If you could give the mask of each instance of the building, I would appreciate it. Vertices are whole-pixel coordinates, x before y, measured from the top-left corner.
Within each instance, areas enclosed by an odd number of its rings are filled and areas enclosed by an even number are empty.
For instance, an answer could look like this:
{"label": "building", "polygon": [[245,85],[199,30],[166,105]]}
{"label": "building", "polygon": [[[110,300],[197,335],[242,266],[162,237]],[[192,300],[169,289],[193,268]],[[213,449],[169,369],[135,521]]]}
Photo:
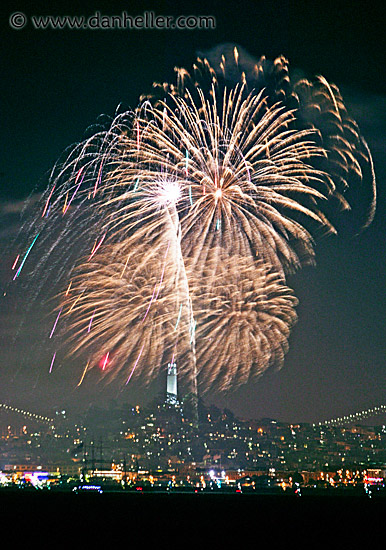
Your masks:
{"label": "building", "polygon": [[175,362],[173,362],[168,364],[167,377],[167,387],[166,402],[171,405],[178,405],[177,390],[177,367]]}

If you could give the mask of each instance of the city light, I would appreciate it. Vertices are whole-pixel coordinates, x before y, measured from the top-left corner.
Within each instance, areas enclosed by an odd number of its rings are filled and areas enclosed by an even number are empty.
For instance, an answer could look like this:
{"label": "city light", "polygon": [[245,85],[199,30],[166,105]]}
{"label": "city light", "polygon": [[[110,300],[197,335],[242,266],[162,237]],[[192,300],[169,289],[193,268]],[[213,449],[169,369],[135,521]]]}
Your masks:
{"label": "city light", "polygon": [[[92,427],[78,423],[72,424],[70,411],[55,411],[56,426],[46,422],[48,417],[3,404],[2,411],[24,419],[21,426],[15,430],[11,418],[2,433],[0,441],[7,446],[18,460],[7,459],[5,453],[0,466],[0,486],[16,485],[22,487],[30,486],[38,490],[53,490],[57,487],[79,493],[88,491],[131,490],[142,493],[150,490],[174,492],[236,492],[242,495],[253,492],[259,494],[263,491],[292,493],[300,498],[312,491],[330,489],[354,489],[372,498],[384,489],[386,476],[386,432],[384,426],[359,426],[356,414],[346,415],[352,421],[341,427],[333,425],[291,424],[269,420],[247,422],[225,412],[203,411],[202,422],[195,429],[183,409],[182,404],[173,404],[166,399],[151,410],[145,407],[133,406],[103,411],[103,421],[107,436],[115,425],[121,427],[114,439],[109,442],[107,453],[115,459],[109,463],[102,458],[102,445],[92,437]],[[41,423],[41,429],[30,429],[30,421]],[[376,416],[384,407],[379,406],[371,409]],[[53,462],[53,457],[61,455],[60,461]],[[126,458],[122,459],[122,449],[126,449]],[[47,436],[51,444],[46,446]]]}

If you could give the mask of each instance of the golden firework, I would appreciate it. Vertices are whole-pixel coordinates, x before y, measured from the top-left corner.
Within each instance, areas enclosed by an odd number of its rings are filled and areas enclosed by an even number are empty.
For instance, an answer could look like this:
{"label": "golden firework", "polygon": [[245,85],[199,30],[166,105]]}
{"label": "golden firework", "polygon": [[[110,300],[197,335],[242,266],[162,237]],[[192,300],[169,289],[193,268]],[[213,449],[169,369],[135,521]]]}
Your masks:
{"label": "golden firework", "polygon": [[314,238],[322,233],[336,231],[341,211],[351,210],[355,228],[370,224],[375,212],[375,180],[371,154],[356,124],[348,114],[338,89],[320,76],[313,81],[291,78],[288,61],[282,56],[271,62],[263,57],[254,62],[242,51],[225,49],[219,54],[210,51],[207,58],[198,58],[191,72],[178,68],[176,82],[154,86],[135,111],[116,116],[107,130],[97,132],[73,149],[55,173],[44,200],[38,233],[41,246],[46,225],[66,221],[57,241],[68,242],[68,230],[80,219],[79,227],[88,228],[76,237],[81,253],[71,277],[71,289],[63,293],[60,305],[61,319],[67,319],[73,351],[87,354],[91,369],[104,355],[103,374],[150,381],[178,353],[180,375],[203,389],[230,390],[262,374],[269,366],[282,366],[291,329],[296,319],[296,299],[286,284],[287,275],[315,260]]}

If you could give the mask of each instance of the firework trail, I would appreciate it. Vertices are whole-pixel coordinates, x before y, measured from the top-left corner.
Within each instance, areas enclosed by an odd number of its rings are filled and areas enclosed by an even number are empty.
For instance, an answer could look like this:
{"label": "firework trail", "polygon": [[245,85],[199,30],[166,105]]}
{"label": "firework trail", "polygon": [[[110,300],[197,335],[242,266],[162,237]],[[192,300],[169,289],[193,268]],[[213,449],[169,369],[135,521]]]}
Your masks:
{"label": "firework trail", "polygon": [[[89,360],[89,364],[97,364],[101,349],[109,350],[110,359],[108,368],[102,367],[103,375],[114,379],[122,368],[125,375],[129,369],[128,381],[139,378],[146,383],[155,377],[165,363],[176,357],[181,348],[185,353],[185,362],[180,371],[181,379],[186,378],[192,391],[197,392],[194,340],[192,330],[193,315],[189,292],[189,286],[181,250],[181,229],[176,207],[180,197],[179,182],[163,172],[158,174],[158,178],[148,181],[135,169],[135,177],[131,183],[127,170],[123,173],[124,186],[119,178],[116,169],[111,172],[109,183],[105,183],[109,199],[104,201],[103,210],[112,211],[105,224],[110,233],[110,244],[99,249],[100,241],[95,243],[91,254],[77,269],[72,280],[70,292],[64,293],[62,306],[70,317],[69,327],[76,343],[73,352],[95,350]],[[138,162],[137,138],[133,142],[127,141],[125,145],[130,157],[130,144],[135,147],[135,154]],[[112,191],[114,187],[124,188],[123,194]],[[117,333],[116,329],[120,322],[121,330]]]}
{"label": "firework trail", "polygon": [[[287,275],[315,260],[315,237],[352,226],[355,231],[370,224],[375,212],[375,180],[371,154],[356,124],[348,114],[338,89],[320,76],[313,81],[291,77],[287,60],[281,57],[271,62],[262,57],[257,62],[237,48],[221,47],[196,60],[191,73],[176,68],[176,83],[154,84],[151,94],[143,96],[136,111],[116,115],[106,130],[102,129],[71,150],[53,170],[52,181],[43,198],[38,221],[33,226],[35,240],[24,250],[16,250],[22,261],[14,276],[20,280],[31,255],[42,253],[39,270],[43,272],[35,291],[43,290],[51,276],[62,288],[56,323],[64,325],[73,352],[87,355],[87,363],[80,380],[104,358],[101,374],[126,381],[152,381],[171,358],[179,357],[179,375],[205,389],[230,390],[262,374],[268,367],[282,365],[291,328],[296,320],[296,299],[286,284]],[[66,261],[55,256],[65,249]]]}

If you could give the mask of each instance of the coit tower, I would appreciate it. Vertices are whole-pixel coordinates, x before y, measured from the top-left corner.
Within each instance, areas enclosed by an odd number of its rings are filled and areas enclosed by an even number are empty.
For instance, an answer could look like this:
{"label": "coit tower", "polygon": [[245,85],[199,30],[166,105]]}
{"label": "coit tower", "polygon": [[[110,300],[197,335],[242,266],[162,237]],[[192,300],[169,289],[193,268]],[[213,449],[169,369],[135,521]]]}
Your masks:
{"label": "coit tower", "polygon": [[167,403],[174,405],[178,404],[177,393],[177,366],[175,362],[170,362],[172,363],[168,363],[167,376],[167,392],[166,399]]}

